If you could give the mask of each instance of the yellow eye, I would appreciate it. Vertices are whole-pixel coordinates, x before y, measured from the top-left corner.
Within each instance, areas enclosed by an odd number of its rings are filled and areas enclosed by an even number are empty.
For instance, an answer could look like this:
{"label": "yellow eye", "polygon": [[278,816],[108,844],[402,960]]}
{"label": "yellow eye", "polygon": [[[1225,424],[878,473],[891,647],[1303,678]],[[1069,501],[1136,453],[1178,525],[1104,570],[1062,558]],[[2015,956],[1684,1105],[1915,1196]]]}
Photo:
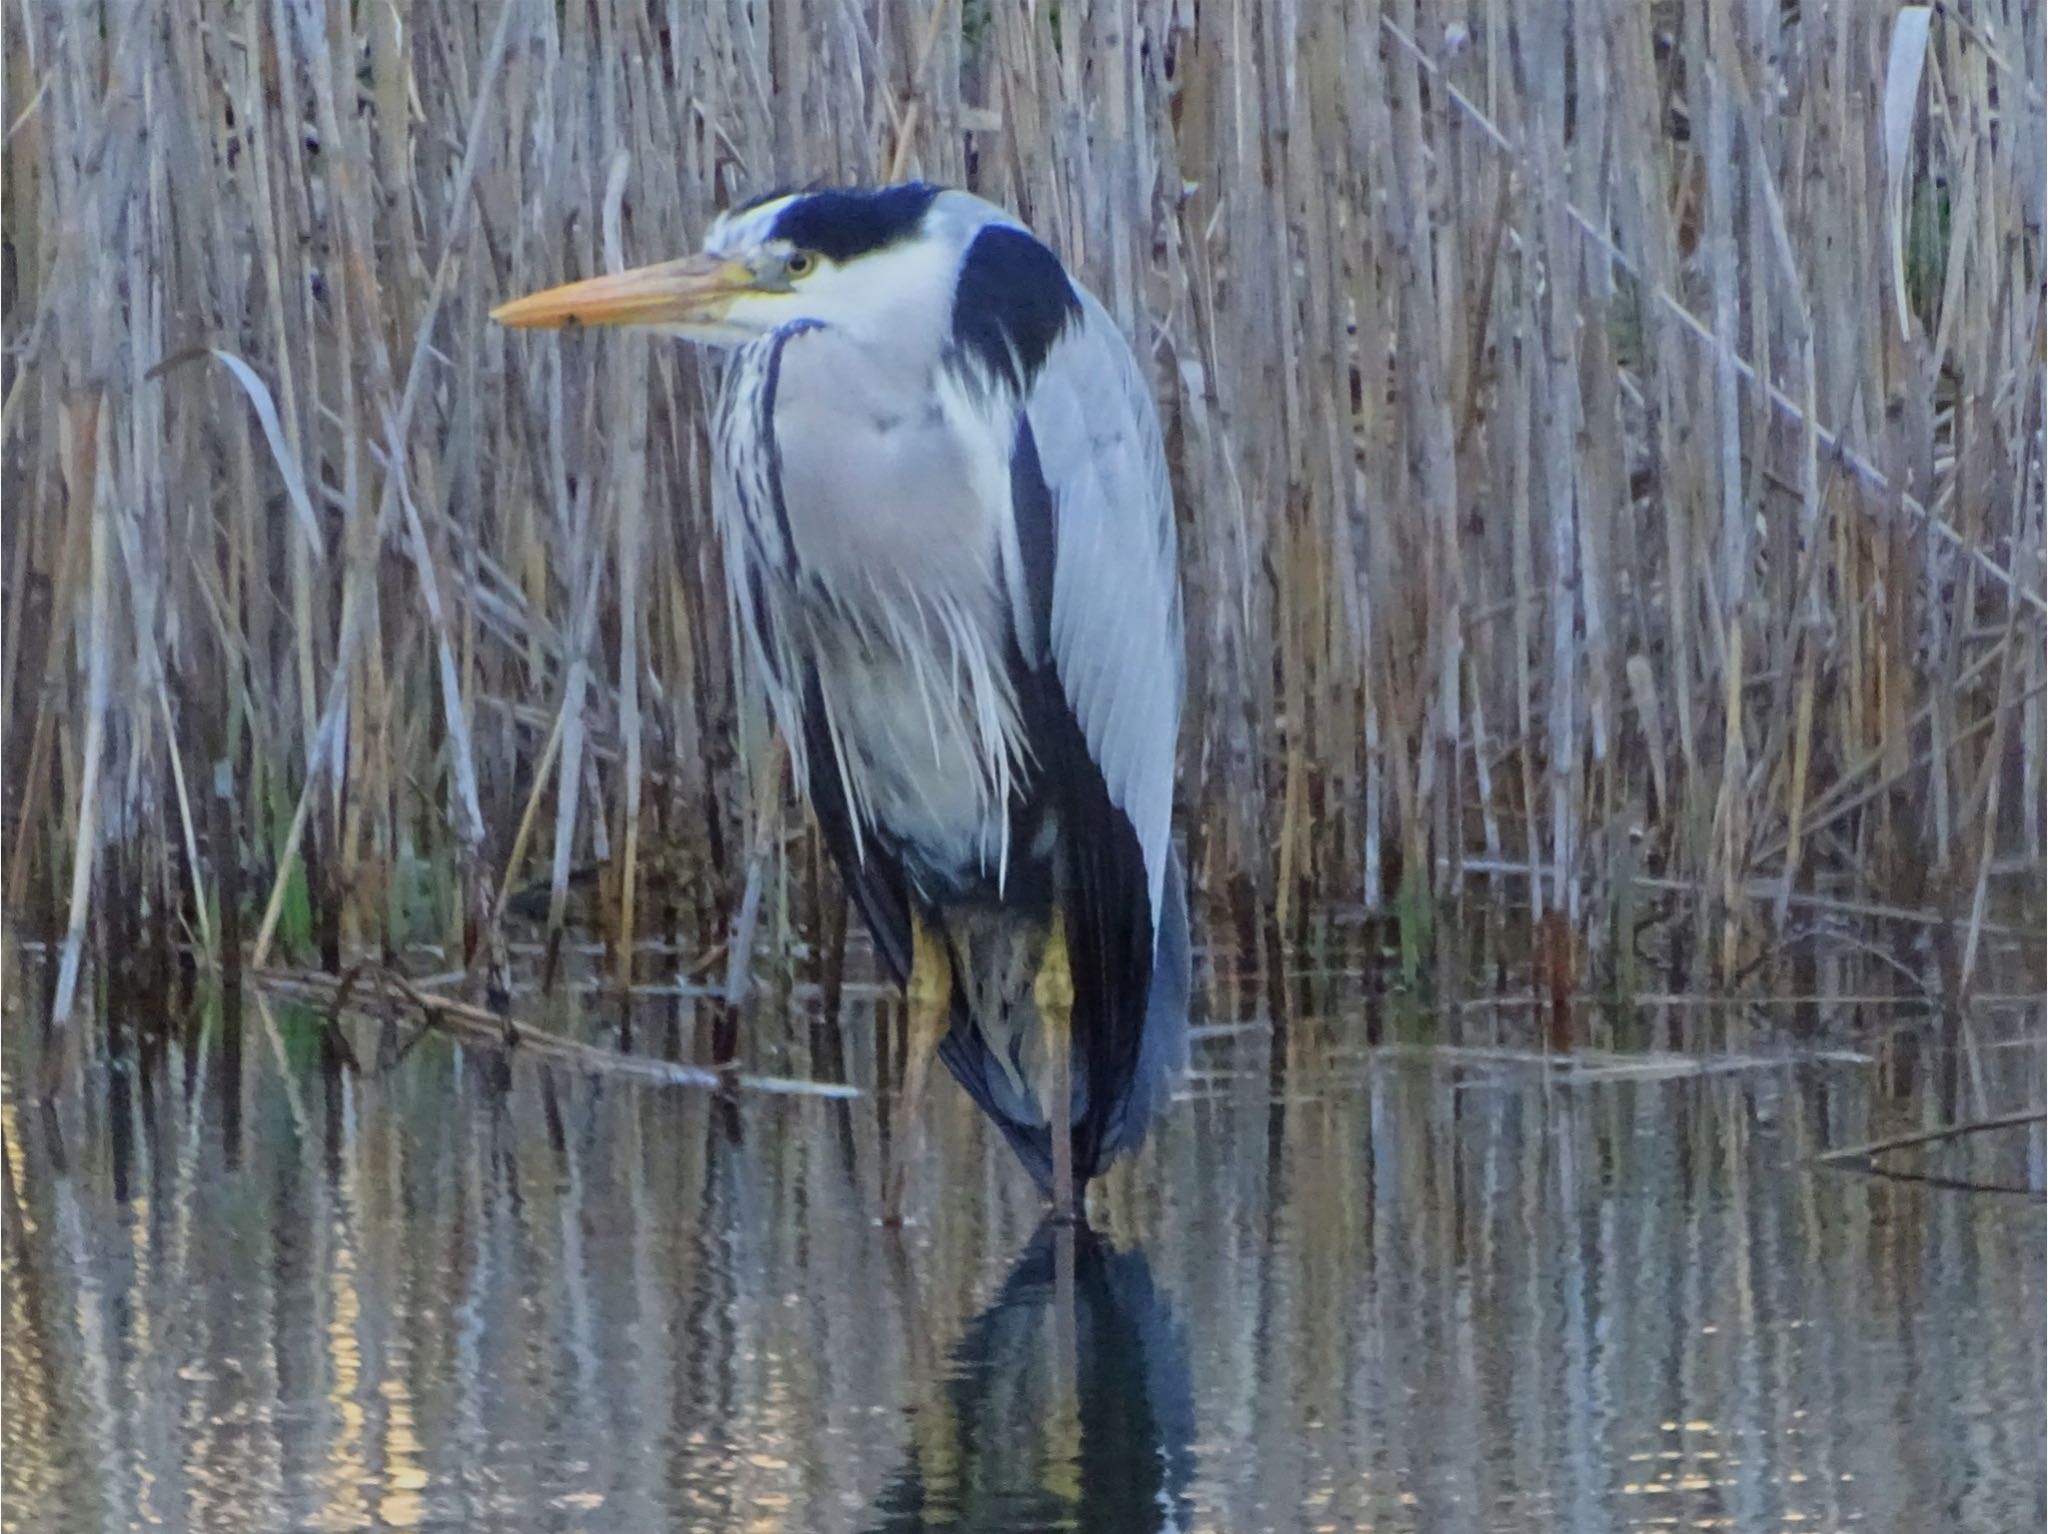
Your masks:
{"label": "yellow eye", "polygon": [[811,253],[804,251],[792,251],[786,259],[785,266],[787,274],[793,278],[800,278],[810,273],[815,268],[816,258]]}

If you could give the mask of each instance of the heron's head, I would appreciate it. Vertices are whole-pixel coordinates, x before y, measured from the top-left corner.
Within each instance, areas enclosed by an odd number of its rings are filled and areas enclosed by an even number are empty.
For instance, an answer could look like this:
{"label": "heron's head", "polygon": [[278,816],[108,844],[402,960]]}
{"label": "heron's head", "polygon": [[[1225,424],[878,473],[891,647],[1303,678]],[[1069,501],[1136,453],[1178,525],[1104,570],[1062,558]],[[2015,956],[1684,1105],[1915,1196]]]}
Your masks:
{"label": "heron's head", "polygon": [[715,346],[734,346],[801,320],[882,335],[949,308],[962,239],[972,233],[932,210],[943,194],[922,182],[876,189],[835,189],[770,195],[722,215],[711,225],[698,255],[556,287],[501,305],[491,316],[507,326],[553,328],[575,325],[637,326]]}

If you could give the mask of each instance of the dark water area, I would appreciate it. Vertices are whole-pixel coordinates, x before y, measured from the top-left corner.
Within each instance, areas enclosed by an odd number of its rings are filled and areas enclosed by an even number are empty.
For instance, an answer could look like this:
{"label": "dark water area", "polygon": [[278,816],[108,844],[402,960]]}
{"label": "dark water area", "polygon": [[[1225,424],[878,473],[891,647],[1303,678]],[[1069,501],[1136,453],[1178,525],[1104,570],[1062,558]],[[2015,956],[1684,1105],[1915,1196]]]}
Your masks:
{"label": "dark water area", "polygon": [[[1767,1015],[1705,1028],[1715,1047],[1552,1057],[1505,1045],[1360,1044],[1344,1019],[1204,1029],[1188,1085],[1143,1155],[1096,1188],[1092,1234],[1041,1231],[1030,1187],[949,1083],[937,1091],[908,1230],[880,1228],[880,1102],[699,1092],[579,1073],[430,1038],[387,1071],[322,1074],[306,1014],[282,1013],[277,1049],[252,1019],[240,1126],[228,1133],[210,1058],[190,1099],[175,1049],[154,1070],[92,1062],[51,1110],[25,1098],[27,1030],[11,1028],[0,1136],[5,1152],[3,1527],[10,1530],[792,1530],[2024,1530],[2044,1521],[2044,1213],[2036,1198],[1946,1185],[2043,1186],[2042,1132],[2027,1125],[1882,1158],[1928,1183],[1822,1167],[1819,1151],[2040,1103],[2040,1006],[2013,1002],[1946,1028],[1905,1009],[1825,1047],[1775,1039]],[[1692,1025],[1660,1012],[1639,1036],[1668,1042]],[[875,1033],[852,1007],[849,1038]]]}

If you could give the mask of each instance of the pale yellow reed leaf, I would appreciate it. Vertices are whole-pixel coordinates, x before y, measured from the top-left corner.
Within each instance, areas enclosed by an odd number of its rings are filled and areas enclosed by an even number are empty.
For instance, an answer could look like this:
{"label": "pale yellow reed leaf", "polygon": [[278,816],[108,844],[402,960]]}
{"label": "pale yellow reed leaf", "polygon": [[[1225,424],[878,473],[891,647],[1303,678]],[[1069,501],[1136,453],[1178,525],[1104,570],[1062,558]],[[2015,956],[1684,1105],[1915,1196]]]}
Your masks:
{"label": "pale yellow reed leaf", "polygon": [[288,499],[305,532],[310,553],[316,564],[324,562],[321,531],[297,462],[286,441],[271,392],[260,376],[239,356],[220,348],[209,348],[211,355],[224,364],[249,398],[284,483]]}

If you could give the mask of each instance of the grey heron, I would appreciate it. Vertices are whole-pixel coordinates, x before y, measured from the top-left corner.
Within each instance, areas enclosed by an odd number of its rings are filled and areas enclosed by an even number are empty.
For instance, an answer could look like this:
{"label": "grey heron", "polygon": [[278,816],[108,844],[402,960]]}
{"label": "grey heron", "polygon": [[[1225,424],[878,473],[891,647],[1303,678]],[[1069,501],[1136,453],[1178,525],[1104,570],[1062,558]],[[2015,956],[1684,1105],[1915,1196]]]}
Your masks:
{"label": "grey heron", "polygon": [[505,326],[632,325],[728,351],[715,421],[714,506],[742,663],[764,695],[823,836],[886,964],[906,988],[909,1038],[886,1207],[897,1221],[933,1052],[995,1123],[1063,1219],[1112,1156],[1137,1144],[1185,1061],[1190,954],[1183,878],[1170,833],[1184,662],[1173,508],[1157,414],[1138,361],[1107,311],[1018,219],[966,192],[914,184],[770,194],[719,216],[695,256],[552,288],[493,311]]}

